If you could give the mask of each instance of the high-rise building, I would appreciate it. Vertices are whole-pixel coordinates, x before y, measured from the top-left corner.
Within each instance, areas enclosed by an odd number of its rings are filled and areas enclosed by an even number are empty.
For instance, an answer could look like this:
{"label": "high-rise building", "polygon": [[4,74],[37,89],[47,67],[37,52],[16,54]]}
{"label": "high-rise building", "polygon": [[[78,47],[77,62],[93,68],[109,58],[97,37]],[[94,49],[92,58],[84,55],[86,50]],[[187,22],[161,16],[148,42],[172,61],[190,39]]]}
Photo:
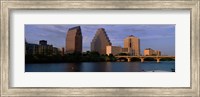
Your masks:
{"label": "high-rise building", "polygon": [[67,33],[66,40],[66,53],[68,53],[81,52],[82,54],[82,34],[80,26],[75,27],[71,28],[70,28]]}
{"label": "high-rise building", "polygon": [[111,43],[108,37],[104,28],[99,28],[96,33],[91,43],[91,51],[95,51],[100,53],[101,54],[106,54],[106,46],[111,45]]}
{"label": "high-rise building", "polygon": [[124,39],[124,48],[128,48],[128,53],[131,55],[136,56],[140,56],[140,39],[132,35],[128,36],[128,37]]}

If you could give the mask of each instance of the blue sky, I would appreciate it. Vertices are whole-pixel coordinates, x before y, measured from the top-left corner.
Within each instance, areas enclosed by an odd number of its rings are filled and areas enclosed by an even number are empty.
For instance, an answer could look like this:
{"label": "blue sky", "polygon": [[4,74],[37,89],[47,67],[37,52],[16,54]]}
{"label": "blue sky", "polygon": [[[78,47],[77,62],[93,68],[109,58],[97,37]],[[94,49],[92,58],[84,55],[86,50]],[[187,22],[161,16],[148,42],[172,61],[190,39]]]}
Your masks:
{"label": "blue sky", "polygon": [[140,38],[140,42],[141,54],[143,54],[143,50],[146,48],[151,48],[155,50],[160,50],[162,54],[167,55],[175,55],[175,25],[173,24],[164,24],[160,25],[156,24],[143,24],[135,25],[137,24],[131,25],[102,25],[104,24],[96,25],[77,25],[51,24],[52,25],[46,24],[26,24],[25,27],[25,37],[27,42],[30,43],[34,43],[38,44],[40,39],[41,40],[47,40],[48,44],[52,44],[55,47],[61,48],[66,46],[65,45],[66,35],[69,28],[77,26],[81,26],[82,33],[83,39],[83,51],[91,50],[90,49],[90,43],[92,40],[98,28],[104,28],[106,31],[109,38],[113,46],[119,46],[123,47],[123,40],[130,35],[133,35],[139,38]]}

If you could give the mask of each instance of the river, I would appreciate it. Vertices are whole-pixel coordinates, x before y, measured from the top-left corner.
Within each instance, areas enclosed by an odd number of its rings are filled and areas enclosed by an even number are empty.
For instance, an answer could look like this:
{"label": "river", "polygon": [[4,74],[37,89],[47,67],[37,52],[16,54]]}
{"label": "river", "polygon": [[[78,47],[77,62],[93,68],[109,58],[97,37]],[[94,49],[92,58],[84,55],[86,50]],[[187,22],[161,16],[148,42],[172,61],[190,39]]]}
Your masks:
{"label": "river", "polygon": [[151,61],[147,62],[142,62],[144,63],[138,62],[90,62],[72,63],[48,63],[30,64],[26,64],[25,67],[25,72],[150,72],[173,72],[171,71],[175,72],[175,61],[162,61],[159,63],[158,63],[154,61]]}

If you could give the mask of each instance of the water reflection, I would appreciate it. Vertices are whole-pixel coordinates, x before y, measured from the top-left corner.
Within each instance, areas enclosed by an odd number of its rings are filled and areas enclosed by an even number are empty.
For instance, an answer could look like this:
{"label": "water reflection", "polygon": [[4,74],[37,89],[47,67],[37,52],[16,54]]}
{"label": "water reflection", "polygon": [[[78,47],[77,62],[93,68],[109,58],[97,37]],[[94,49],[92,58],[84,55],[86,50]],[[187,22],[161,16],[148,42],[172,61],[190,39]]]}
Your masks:
{"label": "water reflection", "polygon": [[103,62],[93,63],[95,62],[87,62],[89,63],[85,62],[87,63],[82,63],[82,68],[81,66],[82,70],[80,71],[85,72],[107,72],[111,71],[111,69],[109,63]]}
{"label": "water reflection", "polygon": [[81,62],[80,64],[76,63],[66,63],[66,71],[71,72],[80,72],[81,70]]}
{"label": "water reflection", "polygon": [[[130,73],[132,71],[138,72],[142,71],[142,69],[140,69],[140,67],[139,62],[135,62],[131,64],[130,63],[127,67],[127,71],[128,69]],[[143,70],[143,71],[144,71],[145,70]]]}
{"label": "water reflection", "polygon": [[153,62],[143,62],[145,63],[137,62],[91,62],[73,63],[58,63],[36,64],[26,64],[25,67],[25,72],[139,72],[152,71],[159,70],[171,72],[173,70],[175,73],[175,62],[173,61],[170,61],[166,62],[159,62],[161,63]]}

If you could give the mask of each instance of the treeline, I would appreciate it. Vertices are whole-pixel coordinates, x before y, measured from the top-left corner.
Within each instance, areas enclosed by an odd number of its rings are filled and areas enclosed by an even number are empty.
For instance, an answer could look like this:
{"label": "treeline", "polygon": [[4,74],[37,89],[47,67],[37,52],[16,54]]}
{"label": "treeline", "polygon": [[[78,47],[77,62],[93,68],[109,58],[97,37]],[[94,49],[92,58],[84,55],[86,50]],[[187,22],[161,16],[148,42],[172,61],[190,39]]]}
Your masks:
{"label": "treeline", "polygon": [[47,55],[49,56],[43,55],[25,55],[25,63],[55,63],[70,62],[102,62],[111,61],[115,61],[117,60],[112,54],[108,55],[107,54],[103,55],[101,55],[97,52],[93,52],[87,51],[88,52],[80,53],[71,53],[63,55],[57,54],[59,55]]}
{"label": "treeline", "polygon": [[[117,61],[117,58],[111,54],[109,55],[105,54],[101,55],[97,52],[93,52],[87,51],[88,52],[80,53],[71,53],[63,55],[57,54],[59,55],[44,55],[40,54],[42,55],[36,54],[38,55],[32,55],[26,54],[25,57],[25,63],[55,63],[72,62],[106,62],[110,61],[108,62],[113,62]],[[164,58],[160,59],[160,61],[175,61],[175,59],[169,58]],[[153,58],[145,58],[145,61],[157,61]],[[132,58],[131,61],[136,61],[140,62],[141,60],[138,58]],[[122,54],[118,54],[121,55],[128,55],[124,53],[120,53]],[[123,59],[122,57],[120,60]],[[126,57],[125,60],[127,61]]]}

